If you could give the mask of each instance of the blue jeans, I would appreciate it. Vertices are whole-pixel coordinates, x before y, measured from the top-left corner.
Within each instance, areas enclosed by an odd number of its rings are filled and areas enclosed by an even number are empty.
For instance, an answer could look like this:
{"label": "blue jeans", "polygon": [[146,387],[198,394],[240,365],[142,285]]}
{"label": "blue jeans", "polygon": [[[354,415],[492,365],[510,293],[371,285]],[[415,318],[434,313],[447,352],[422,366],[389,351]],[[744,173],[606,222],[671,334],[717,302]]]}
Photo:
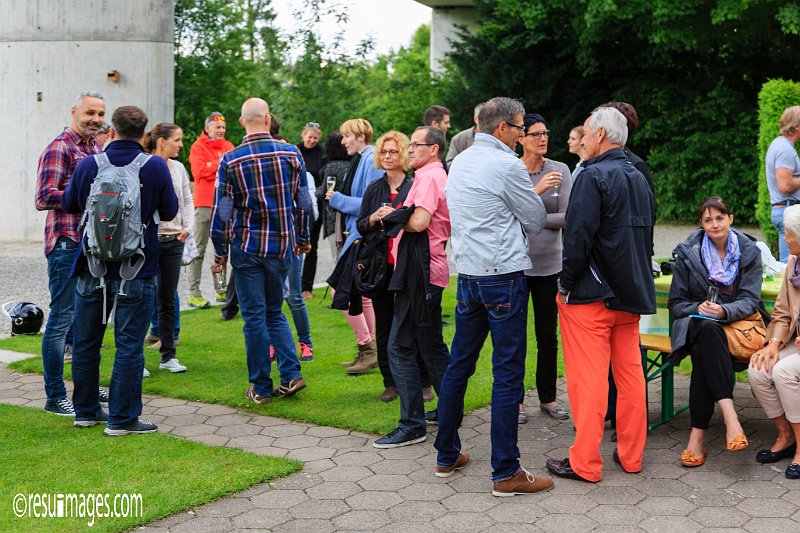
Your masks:
{"label": "blue jeans", "polygon": [[469,378],[474,374],[478,357],[488,334],[492,336],[493,386],[491,404],[491,446],[492,481],[499,481],[513,476],[520,468],[517,440],[518,432],[517,422],[520,396],[525,370],[528,291],[526,277],[521,273],[486,277],[459,275],[458,280],[454,339],[451,346],[450,360],[441,385],[438,404],[439,429],[434,445],[438,451],[437,462],[438,466],[451,466],[459,455],[458,428],[463,417],[464,399]]}
{"label": "blue jeans", "polygon": [[[143,344],[149,323],[150,311],[155,291],[155,278],[128,280],[124,287],[124,295],[117,295],[121,281],[106,279],[106,297],[107,309],[111,310],[116,297],[116,309],[114,313],[114,332],[116,349],[109,391],[109,404],[108,423],[120,425],[135,422],[142,411],[142,374],[144,365]],[[100,350],[106,327],[103,323],[103,289],[99,285],[99,280],[87,273],[82,273],[78,278],[76,288],[73,357],[72,369],[74,385],[73,401],[77,420],[94,418],[100,410],[98,397]]]}
{"label": "blue jeans", "polygon": [[284,286],[284,296],[293,316],[293,320],[297,333],[298,341],[310,346],[313,346],[306,303],[302,295],[302,286],[303,256],[291,254],[289,258],[291,262],[288,275],[288,291]]}
{"label": "blue jeans", "polygon": [[784,240],[784,232],[783,213],[786,207],[774,207],[773,205],[771,212],[771,221],[778,232],[779,255],[779,259],[781,262],[786,263],[790,254],[788,246]]}
{"label": "blue jeans", "polygon": [[243,330],[245,339],[249,379],[258,395],[264,397],[273,395],[273,384],[270,374],[269,347],[270,343],[274,346],[281,383],[287,383],[301,376],[300,365],[295,350],[293,337],[287,320],[282,311],[283,284],[289,271],[291,260],[289,256],[280,259],[274,258],[262,258],[242,251],[236,244],[230,247],[231,261],[236,277],[237,294],[244,323]]}
{"label": "blue jeans", "polygon": [[[400,397],[400,417],[399,426],[413,433],[426,433],[425,409],[422,394],[423,386],[418,359],[420,357],[427,370],[427,375],[436,392],[440,394],[441,380],[448,366],[449,353],[442,337],[442,316],[441,303],[443,288],[429,284],[431,298],[427,303],[429,326],[404,325],[402,321],[413,323],[408,295],[402,292],[397,295],[394,307],[395,311],[388,342],[388,359],[392,377]],[[456,448],[460,448],[460,442],[456,442]]]}
{"label": "blue jeans", "polygon": [[65,339],[72,325],[74,313],[75,290],[76,280],[69,277],[78,246],[75,242],[65,237],[59,237],[53,249],[47,256],[49,289],[51,298],[48,319],[42,341],[42,349],[43,374],[46,395],[48,400],[57,400],[67,396],[65,385],[63,380],[64,352]]}
{"label": "blue jeans", "polygon": [[[150,334],[156,337],[159,337],[158,317],[157,294],[154,297],[152,313],[151,314],[151,319]],[[175,305],[175,327],[173,335],[173,340],[178,340],[180,331],[180,301],[179,294],[176,290],[174,299]]]}

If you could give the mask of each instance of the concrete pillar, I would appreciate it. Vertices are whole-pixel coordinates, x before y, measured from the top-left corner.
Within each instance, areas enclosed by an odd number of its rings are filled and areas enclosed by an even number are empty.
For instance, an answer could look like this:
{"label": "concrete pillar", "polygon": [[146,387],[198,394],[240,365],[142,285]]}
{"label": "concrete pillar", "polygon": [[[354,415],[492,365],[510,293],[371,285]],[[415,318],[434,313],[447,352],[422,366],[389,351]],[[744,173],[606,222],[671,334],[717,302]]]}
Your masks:
{"label": "concrete pillar", "polygon": [[443,70],[441,62],[452,48],[452,42],[459,42],[457,26],[463,26],[472,31],[477,28],[479,19],[478,9],[474,5],[474,0],[416,0],[420,3],[432,8],[430,55],[430,63],[432,72],[439,72]]}
{"label": "concrete pillar", "polygon": [[78,94],[84,90],[98,90],[105,96],[108,123],[114,108],[123,105],[138,105],[149,115],[151,125],[161,121],[172,121],[174,114],[174,71],[173,50],[174,0],[38,0],[34,1],[0,0],[0,95],[6,128],[0,158],[0,241],[42,240],[45,214],[34,209],[34,197],[38,159],[46,145],[70,123],[70,110]]}

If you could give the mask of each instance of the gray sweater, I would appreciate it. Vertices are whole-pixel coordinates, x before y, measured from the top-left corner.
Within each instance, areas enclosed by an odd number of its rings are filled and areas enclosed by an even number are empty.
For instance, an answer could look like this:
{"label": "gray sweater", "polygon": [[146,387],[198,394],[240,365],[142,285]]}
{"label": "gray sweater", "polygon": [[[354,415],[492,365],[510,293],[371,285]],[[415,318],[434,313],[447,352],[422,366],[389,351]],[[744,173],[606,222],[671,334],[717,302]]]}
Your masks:
{"label": "gray sweater", "polygon": [[562,229],[565,225],[565,216],[572,186],[571,174],[566,164],[545,158],[544,166],[539,172],[529,173],[532,184],[536,186],[544,175],[554,171],[562,173],[562,181],[557,191],[559,196],[553,196],[554,191],[551,187],[540,196],[547,213],[544,228],[538,235],[528,235],[528,254],[532,263],[532,267],[524,271],[527,276],[549,276],[560,272],[562,263]]}

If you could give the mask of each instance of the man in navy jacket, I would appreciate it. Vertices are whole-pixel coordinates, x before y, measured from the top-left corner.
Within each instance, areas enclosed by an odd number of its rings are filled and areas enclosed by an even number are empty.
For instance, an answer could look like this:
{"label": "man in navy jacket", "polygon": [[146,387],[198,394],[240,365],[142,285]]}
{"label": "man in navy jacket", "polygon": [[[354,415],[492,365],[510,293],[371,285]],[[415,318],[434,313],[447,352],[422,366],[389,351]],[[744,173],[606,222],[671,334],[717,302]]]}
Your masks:
{"label": "man in navy jacket", "polygon": [[[140,169],[142,223],[146,225],[144,240],[144,265],[134,279],[127,281],[120,292],[119,263],[107,263],[108,272],[105,277],[105,287],[89,271],[82,245],[74,262],[71,276],[77,278],[75,305],[73,365],[75,427],[88,427],[107,422],[105,433],[112,436],[155,432],[158,426],[138,419],[142,409],[141,392],[144,363],[143,344],[149,323],[149,310],[155,289],[155,277],[158,273],[158,227],[152,218],[157,210],[161,219],[170,220],[177,214],[178,204],[167,165],[160,157],[151,157]],[[144,112],[136,106],[123,106],[114,111],[112,120],[117,136],[105,151],[112,165],[127,166],[143,151],[140,141],[144,135],[148,119]],[[102,412],[98,399],[100,348],[105,330],[104,302],[109,310],[116,305],[114,315],[116,352],[109,393],[109,413]],[[98,173],[95,157],[87,157],[79,163],[62,199],[62,208],[68,213],[83,213],[91,185]]]}

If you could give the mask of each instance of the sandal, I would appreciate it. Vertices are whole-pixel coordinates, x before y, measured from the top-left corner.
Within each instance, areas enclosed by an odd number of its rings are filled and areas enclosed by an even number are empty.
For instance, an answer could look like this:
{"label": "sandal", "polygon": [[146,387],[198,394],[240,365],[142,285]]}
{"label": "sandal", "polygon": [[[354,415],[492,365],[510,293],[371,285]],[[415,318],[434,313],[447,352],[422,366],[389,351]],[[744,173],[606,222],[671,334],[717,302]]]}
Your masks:
{"label": "sandal", "polygon": [[744,434],[741,434],[734,437],[734,438],[727,442],[727,450],[732,451],[737,451],[745,449],[749,446],[749,442]]}
{"label": "sandal", "polygon": [[704,464],[707,454],[706,448],[703,448],[703,453],[699,456],[689,449],[685,449],[682,453],[680,459],[681,465],[688,468],[692,468],[701,466]]}

